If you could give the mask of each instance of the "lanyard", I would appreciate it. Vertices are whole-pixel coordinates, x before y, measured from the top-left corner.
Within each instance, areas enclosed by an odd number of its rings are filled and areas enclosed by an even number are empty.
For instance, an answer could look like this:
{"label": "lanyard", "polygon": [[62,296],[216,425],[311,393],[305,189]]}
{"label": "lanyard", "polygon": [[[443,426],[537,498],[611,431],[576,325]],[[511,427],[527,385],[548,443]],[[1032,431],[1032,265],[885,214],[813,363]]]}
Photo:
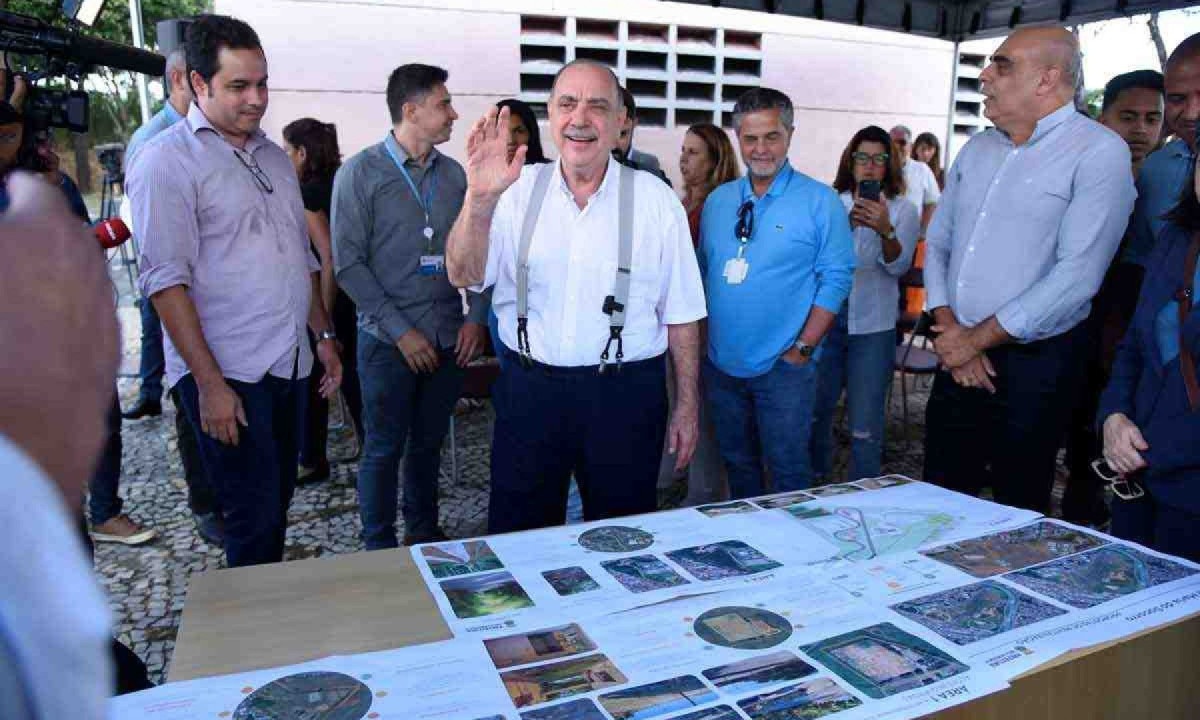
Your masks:
{"label": "lanyard", "polygon": [[[432,254],[434,232],[431,219],[432,206],[437,180],[436,173],[431,177],[425,197],[422,199],[416,184],[393,146],[398,144],[389,131],[384,144],[389,155],[403,176],[425,217],[425,226],[422,232],[426,240],[428,254]],[[433,172],[432,162],[427,172]]]}

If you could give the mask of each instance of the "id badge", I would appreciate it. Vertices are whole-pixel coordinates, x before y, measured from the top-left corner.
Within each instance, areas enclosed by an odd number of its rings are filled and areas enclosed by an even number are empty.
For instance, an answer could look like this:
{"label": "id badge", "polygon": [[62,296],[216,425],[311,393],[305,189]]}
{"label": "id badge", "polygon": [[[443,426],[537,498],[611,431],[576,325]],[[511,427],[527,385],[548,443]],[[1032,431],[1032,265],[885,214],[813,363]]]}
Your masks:
{"label": "id badge", "polygon": [[749,268],[749,264],[744,257],[736,257],[729,260],[725,265],[723,274],[728,284],[734,285],[741,284],[747,276]]}
{"label": "id badge", "polygon": [[436,276],[446,274],[445,255],[422,255],[420,258],[419,273],[423,276]]}

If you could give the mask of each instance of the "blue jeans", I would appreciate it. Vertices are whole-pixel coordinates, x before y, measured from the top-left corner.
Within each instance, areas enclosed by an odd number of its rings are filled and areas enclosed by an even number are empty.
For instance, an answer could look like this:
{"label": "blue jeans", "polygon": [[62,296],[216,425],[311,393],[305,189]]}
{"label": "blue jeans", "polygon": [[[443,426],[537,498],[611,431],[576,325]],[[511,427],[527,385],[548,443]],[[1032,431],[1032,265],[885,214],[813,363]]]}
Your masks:
{"label": "blue jeans", "polygon": [[803,489],[810,486],[812,479],[809,450],[815,391],[816,359],[801,366],[795,366],[779,359],[768,373],[753,378],[739,378],[727,375],[705,360],[703,367],[703,377],[721,455],[727,469],[731,497],[735,499],[755,496],[768,492],[763,471],[764,459],[771,476],[775,492]]}
{"label": "blue jeans", "polygon": [[107,430],[108,434],[104,448],[89,483],[88,510],[89,517],[93,525],[99,525],[121,514],[123,503],[118,493],[123,448],[121,434],[121,413],[115,392],[107,419]]}
{"label": "blue jeans", "polygon": [[438,485],[442,443],[448,430],[450,416],[461,391],[464,373],[457,365],[452,350],[441,350],[439,368],[432,373],[413,373],[397,346],[384,343],[368,333],[358,332],[358,370],[363,392],[365,438],[358,479],[362,537],[367,550],[398,547],[396,528],[400,460],[404,458],[404,485],[402,506],[406,535],[418,539],[431,537],[440,532],[438,524]]}
{"label": "blue jeans", "polygon": [[896,333],[891,329],[874,333],[849,335],[845,315],[841,314],[823,342],[817,369],[818,376],[811,445],[813,471],[818,476],[828,476],[832,470],[833,448],[833,421],[838,401],[844,388],[847,396],[847,409],[851,440],[851,453],[847,480],[880,476],[882,451],[884,440],[887,390],[894,372]]}
{"label": "blue jeans", "polygon": [[292,380],[268,375],[256,383],[226,380],[241,400],[249,426],[239,428],[239,445],[225,445],[201,430],[198,388],[191,374],[183,377],[175,386],[196,438],[201,458],[219,504],[224,522],[224,543],[228,567],[236,567],[277,562],[283,559],[288,507],[295,489],[298,420],[306,379]]}
{"label": "blue jeans", "polygon": [[149,298],[143,298],[138,301],[140,312],[142,329],[141,334],[141,351],[139,373],[141,384],[139,395],[140,400],[161,401],[165,368],[162,328],[160,319],[152,303]]}

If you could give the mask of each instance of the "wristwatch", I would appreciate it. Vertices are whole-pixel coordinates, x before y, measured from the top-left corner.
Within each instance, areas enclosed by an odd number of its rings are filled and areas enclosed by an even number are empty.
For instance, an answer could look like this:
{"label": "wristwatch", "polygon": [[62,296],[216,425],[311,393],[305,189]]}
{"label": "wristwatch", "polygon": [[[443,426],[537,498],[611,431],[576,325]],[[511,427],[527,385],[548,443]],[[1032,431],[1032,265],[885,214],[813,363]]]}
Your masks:
{"label": "wristwatch", "polygon": [[794,348],[798,351],[802,358],[806,359],[806,360],[811,358],[815,351],[815,346],[810,345],[799,340],[794,343]]}
{"label": "wristwatch", "polygon": [[332,340],[336,341],[337,337],[333,330],[325,330],[320,332],[318,336],[318,342],[328,340]]}
{"label": "wristwatch", "polygon": [[897,236],[894,228],[891,228],[888,233],[884,235],[884,238],[890,240],[897,240]]}

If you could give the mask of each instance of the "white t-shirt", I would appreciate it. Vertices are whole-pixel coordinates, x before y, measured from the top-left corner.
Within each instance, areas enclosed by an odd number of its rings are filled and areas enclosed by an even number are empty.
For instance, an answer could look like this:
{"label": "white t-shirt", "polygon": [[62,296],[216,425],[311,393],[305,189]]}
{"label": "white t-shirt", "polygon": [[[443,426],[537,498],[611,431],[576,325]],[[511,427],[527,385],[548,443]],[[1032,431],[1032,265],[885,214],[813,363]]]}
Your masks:
{"label": "white t-shirt", "polygon": [[919,215],[924,212],[925,207],[939,202],[941,193],[932,171],[926,164],[909,158],[903,167],[903,172],[906,188],[905,197],[917,207]]}
{"label": "white t-shirt", "polygon": [[[543,203],[529,252],[529,342],[534,359],[549,366],[597,366],[609,336],[609,316],[601,311],[606,297],[612,294],[618,259],[618,218],[620,165],[610,158],[602,184],[581,211],[576,204],[557,163]],[[630,294],[625,314],[626,323],[622,336],[626,363],[664,354],[668,346],[667,326],[693,322],[706,317],[705,296],[684,207],[668,186],[649,172],[635,170],[635,203]],[[525,166],[518,181],[501,196],[492,221],[485,281],[475,291],[494,286],[492,303],[499,320],[500,338],[509,349],[517,351],[516,271],[521,229],[540,165]]]}
{"label": "white t-shirt", "polygon": [[11,703],[32,705],[33,717],[102,720],[107,716],[106,702],[113,688],[110,648],[110,618],[107,603],[94,578],[81,541],[80,528],[72,519],[57,488],[39,467],[15,444],[0,434],[0,570],[0,641],[0,672],[15,676],[15,684],[24,690],[22,698],[0,698],[0,717],[9,717]]}

